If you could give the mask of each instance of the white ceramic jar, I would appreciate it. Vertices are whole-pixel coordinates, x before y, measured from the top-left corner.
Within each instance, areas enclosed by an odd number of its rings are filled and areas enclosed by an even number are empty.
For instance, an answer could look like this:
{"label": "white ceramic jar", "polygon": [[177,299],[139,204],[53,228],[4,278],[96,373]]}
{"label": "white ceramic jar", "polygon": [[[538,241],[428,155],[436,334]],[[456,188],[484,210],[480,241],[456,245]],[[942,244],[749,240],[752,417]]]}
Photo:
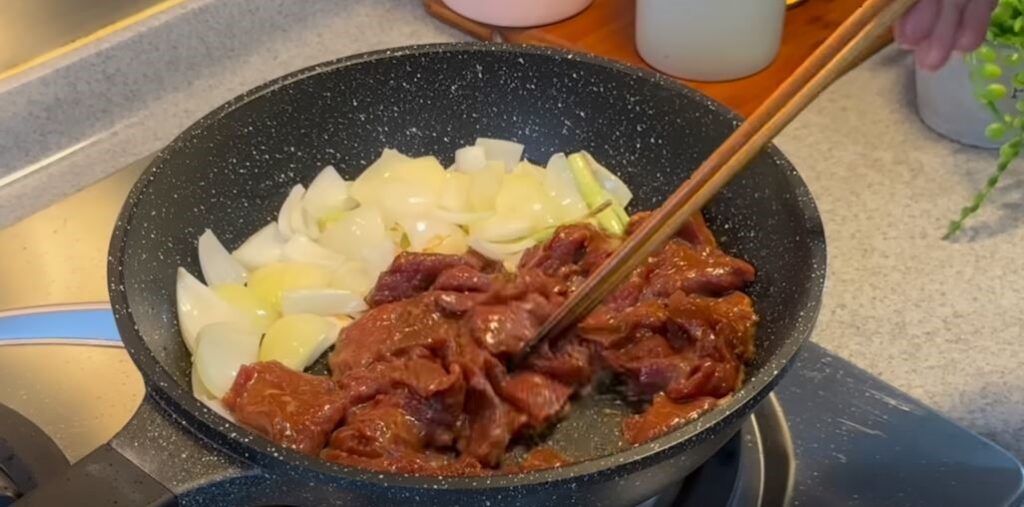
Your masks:
{"label": "white ceramic jar", "polygon": [[545,25],[566,19],[579,13],[591,4],[593,0],[442,0],[448,7],[457,13],[472,20],[491,25],[506,27],[527,27]]}
{"label": "white ceramic jar", "polygon": [[737,79],[757,72],[770,64],[777,54],[780,46],[786,8],[786,0],[637,0],[636,25],[636,46],[641,57],[653,67],[665,73],[681,78],[702,81],[721,81]]}
{"label": "white ceramic jar", "polygon": [[[916,98],[918,113],[925,124],[938,133],[957,142],[976,147],[993,148],[1002,143],[992,141],[985,136],[985,128],[995,120],[993,113],[985,108],[976,98],[974,87],[970,79],[968,66],[961,55],[955,54],[940,70],[933,72],[915,68],[915,78]],[[1003,62],[1004,75],[999,79],[1011,92],[1013,100],[1002,100],[997,104],[1004,114],[1016,114],[1014,101],[1024,98],[1024,89],[1015,87],[1011,79],[1016,73],[1024,71],[1024,64],[1014,66]]]}

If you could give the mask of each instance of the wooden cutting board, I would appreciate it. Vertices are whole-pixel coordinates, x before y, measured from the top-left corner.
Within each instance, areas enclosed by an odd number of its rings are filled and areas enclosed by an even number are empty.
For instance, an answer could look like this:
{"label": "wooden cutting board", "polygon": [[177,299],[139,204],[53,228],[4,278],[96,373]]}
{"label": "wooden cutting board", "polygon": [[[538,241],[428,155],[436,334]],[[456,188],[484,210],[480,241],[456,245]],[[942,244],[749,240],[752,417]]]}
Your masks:
{"label": "wooden cutting board", "polygon": [[[595,54],[650,69],[635,50],[634,37],[635,0],[595,0],[587,10],[573,18],[554,24],[532,28],[501,28],[474,22],[453,12],[440,0],[424,0],[425,9],[433,16],[481,40],[532,44],[565,48]],[[743,115],[749,115],[844,21],[863,4],[865,0],[809,0],[787,10],[782,46],[778,55],[770,66],[755,75],[735,81],[714,83],[683,81],[723,103]],[[889,34],[875,42],[872,54],[892,42]]]}

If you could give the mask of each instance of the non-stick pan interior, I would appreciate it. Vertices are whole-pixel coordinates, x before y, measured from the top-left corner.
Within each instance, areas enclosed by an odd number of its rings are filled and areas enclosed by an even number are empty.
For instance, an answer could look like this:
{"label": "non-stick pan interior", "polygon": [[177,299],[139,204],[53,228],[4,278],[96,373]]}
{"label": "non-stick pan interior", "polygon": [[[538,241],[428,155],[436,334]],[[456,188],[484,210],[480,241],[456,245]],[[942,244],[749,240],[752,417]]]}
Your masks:
{"label": "non-stick pan interior", "polygon": [[[468,45],[399,50],[326,65],[300,78],[287,78],[233,102],[191,128],[162,153],[137,187],[125,218],[122,255],[111,264],[123,264],[123,288],[116,282],[111,290],[126,293],[127,308],[117,310],[133,319],[138,335],[124,337],[150,382],[161,385],[160,367],[177,383],[157,386],[173,397],[188,398],[190,361],[176,325],[174,291],[175,270],[179,265],[198,275],[196,238],[210,227],[230,249],[274,218],[291,185],[308,182],[328,163],[352,179],[388,146],[411,155],[439,155],[447,165],[454,151],[481,136],[511,139],[527,145],[527,158],[543,164],[553,152],[586,149],[625,180],[636,194],[631,212],[656,207],[734,129],[736,121],[704,97],[653,75],[548,50]],[[822,227],[810,196],[792,168],[776,151],[761,156],[711,204],[706,215],[725,249],[752,262],[760,273],[751,291],[762,319],[758,335],[758,354],[739,399],[767,384],[810,331],[818,306],[824,268]],[[574,457],[584,458],[612,452],[619,447],[617,418],[622,416],[616,401],[587,401],[554,437],[557,445]]]}

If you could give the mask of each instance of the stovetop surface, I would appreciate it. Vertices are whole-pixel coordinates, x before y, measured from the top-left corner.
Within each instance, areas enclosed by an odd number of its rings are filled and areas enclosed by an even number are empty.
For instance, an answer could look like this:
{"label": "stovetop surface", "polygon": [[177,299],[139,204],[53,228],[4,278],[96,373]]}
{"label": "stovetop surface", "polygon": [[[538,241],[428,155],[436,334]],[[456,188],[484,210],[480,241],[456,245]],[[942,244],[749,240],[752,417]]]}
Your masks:
{"label": "stovetop surface", "polygon": [[[684,506],[697,505],[890,506],[1024,506],[1024,474],[1019,463],[1007,453],[848,362],[811,343],[805,346],[788,374],[737,437],[697,474],[684,481],[678,497],[667,505]],[[130,418],[143,393],[141,378],[122,348],[62,344],[0,346],[0,402],[27,416],[52,437],[73,462],[109,438]],[[112,176],[0,233],[0,310],[57,303],[105,301],[106,246],[122,200],[148,160],[141,160]],[[666,505],[664,499],[650,507]]]}

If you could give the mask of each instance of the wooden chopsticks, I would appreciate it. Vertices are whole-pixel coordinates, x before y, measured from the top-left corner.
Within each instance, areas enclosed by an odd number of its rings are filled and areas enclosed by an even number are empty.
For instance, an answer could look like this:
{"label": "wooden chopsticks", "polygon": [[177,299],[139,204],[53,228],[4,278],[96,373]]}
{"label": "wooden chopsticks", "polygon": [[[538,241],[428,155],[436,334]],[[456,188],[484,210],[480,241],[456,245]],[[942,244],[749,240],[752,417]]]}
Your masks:
{"label": "wooden chopsticks", "polygon": [[633,232],[616,252],[574,292],[571,298],[550,318],[533,339],[532,345],[563,332],[587,314],[628,277],[630,273],[673,236],[686,220],[699,210],[729,181],[745,167],[786,125],[827,87],[846,71],[916,0],[868,0],[815,51],[733,134],[728,137],[637,231]]}

